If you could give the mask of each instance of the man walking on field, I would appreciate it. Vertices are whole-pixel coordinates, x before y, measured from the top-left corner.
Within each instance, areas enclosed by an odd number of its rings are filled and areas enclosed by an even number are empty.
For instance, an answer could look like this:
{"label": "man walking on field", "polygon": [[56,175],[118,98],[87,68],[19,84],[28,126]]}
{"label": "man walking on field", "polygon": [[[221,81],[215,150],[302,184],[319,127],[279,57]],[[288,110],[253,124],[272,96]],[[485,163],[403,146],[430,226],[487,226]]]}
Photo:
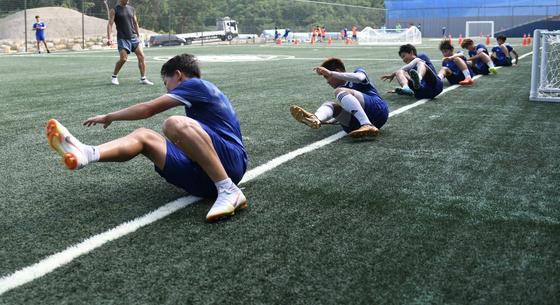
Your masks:
{"label": "man walking on field", "polygon": [[142,43],[138,36],[140,30],[138,22],[136,17],[134,8],[128,4],[129,0],[119,0],[119,2],[109,13],[109,19],[107,29],[108,45],[112,45],[112,27],[114,22],[117,30],[117,40],[118,50],[120,57],[118,62],[116,63],[111,82],[115,85],[119,85],[118,74],[121,69],[128,59],[128,54],[134,52],[137,57],[141,76],[140,83],[146,85],[153,85],[153,83],[146,78],[146,70],[145,57],[143,52]]}

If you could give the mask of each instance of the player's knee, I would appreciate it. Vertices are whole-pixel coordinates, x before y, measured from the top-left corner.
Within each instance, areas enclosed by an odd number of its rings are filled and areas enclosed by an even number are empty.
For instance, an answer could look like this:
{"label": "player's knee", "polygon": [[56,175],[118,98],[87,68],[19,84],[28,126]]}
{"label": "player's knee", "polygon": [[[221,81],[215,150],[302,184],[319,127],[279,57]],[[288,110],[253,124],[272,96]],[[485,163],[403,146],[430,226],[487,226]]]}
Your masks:
{"label": "player's knee", "polygon": [[337,100],[341,101],[346,95],[351,94],[348,89],[342,88],[339,88],[335,89],[335,96],[337,99]]}
{"label": "player's knee", "polygon": [[163,131],[166,136],[170,139],[175,140],[180,137],[187,137],[194,132],[197,126],[196,122],[191,119],[181,116],[172,116],[165,120],[163,127]]}

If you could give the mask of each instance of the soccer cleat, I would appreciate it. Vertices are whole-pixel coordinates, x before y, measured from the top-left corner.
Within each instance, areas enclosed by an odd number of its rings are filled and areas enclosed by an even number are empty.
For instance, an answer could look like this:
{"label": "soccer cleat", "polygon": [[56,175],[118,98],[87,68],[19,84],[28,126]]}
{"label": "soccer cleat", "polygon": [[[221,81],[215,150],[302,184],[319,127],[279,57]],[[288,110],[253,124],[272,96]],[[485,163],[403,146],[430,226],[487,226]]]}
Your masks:
{"label": "soccer cleat", "polygon": [[313,114],[309,112],[308,112],[301,107],[294,105],[290,107],[290,109],[291,115],[299,122],[303,123],[311,128],[316,129],[320,128],[321,124],[321,121]]}
{"label": "soccer cleat", "polygon": [[243,193],[240,189],[236,187],[235,190],[219,190],[217,199],[206,216],[207,221],[213,222],[222,218],[234,215],[236,210],[248,208],[248,204],[246,198]]}
{"label": "soccer cleat", "polygon": [[349,133],[349,136],[353,138],[372,137],[376,137],[379,133],[379,129],[372,125],[362,125],[361,127]]}
{"label": "soccer cleat", "polygon": [[495,76],[498,73],[496,68],[494,67],[490,67],[489,70],[490,73]]}
{"label": "soccer cleat", "polygon": [[140,79],[140,83],[144,85],[153,85],[154,83],[150,81],[146,78],[142,79]]}
{"label": "soccer cleat", "polygon": [[464,86],[472,86],[474,84],[474,80],[473,79],[469,77],[469,78],[464,79],[464,80],[459,82],[459,85]]}
{"label": "soccer cleat", "polygon": [[113,85],[119,85],[119,81],[117,77],[112,77],[111,82]]}
{"label": "soccer cleat", "polygon": [[414,95],[414,91],[409,88],[396,88],[395,91],[397,94],[402,95],[412,96]]}
{"label": "soccer cleat", "polygon": [[60,123],[54,119],[50,119],[47,124],[46,129],[46,135],[52,149],[56,151],[59,155],[63,157],[63,160],[66,167],[71,170],[79,169],[87,165],[88,161],[86,156],[81,149],[81,145],[77,139]]}
{"label": "soccer cleat", "polygon": [[416,70],[413,69],[409,71],[409,74],[412,80],[414,90],[415,89],[419,89],[420,87],[420,83],[421,81],[420,76]]}

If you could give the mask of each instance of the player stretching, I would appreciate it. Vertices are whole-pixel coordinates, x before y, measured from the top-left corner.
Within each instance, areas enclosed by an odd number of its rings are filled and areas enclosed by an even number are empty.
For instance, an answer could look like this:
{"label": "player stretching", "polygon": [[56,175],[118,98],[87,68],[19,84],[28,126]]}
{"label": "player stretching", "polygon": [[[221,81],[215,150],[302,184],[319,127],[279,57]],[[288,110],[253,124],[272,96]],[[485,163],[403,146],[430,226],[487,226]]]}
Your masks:
{"label": "player stretching", "polygon": [[331,123],[338,122],[342,127],[351,137],[356,138],[376,136],[381,128],[386,122],[388,118],[388,105],[379,95],[375,87],[371,82],[366,71],[362,68],[358,68],[352,73],[346,73],[345,65],[339,58],[329,58],[318,67],[314,68],[314,71],[325,78],[327,82],[334,90],[337,102],[326,102],[318,108],[314,114],[306,111],[302,107],[294,105],[290,107],[290,111],[293,117],[298,121],[307,125],[312,128],[317,129],[324,123]]}
{"label": "player stretching", "polygon": [[139,69],[141,74],[140,83],[147,85],[153,85],[153,83],[146,78],[146,70],[145,57],[143,51],[142,42],[138,37],[140,30],[138,22],[136,17],[134,8],[128,4],[128,0],[119,0],[119,3],[114,8],[110,10],[107,31],[108,40],[107,44],[112,46],[113,42],[111,36],[113,23],[115,23],[117,30],[117,40],[118,50],[120,57],[119,61],[116,63],[113,75],[111,81],[113,85],[119,85],[118,74],[121,69],[128,59],[128,54],[133,52],[137,55]]}
{"label": "player stretching", "polygon": [[195,57],[188,54],[181,54],[171,59],[162,66],[161,74],[168,93],[148,102],[140,103],[118,111],[89,118],[83,123],[87,127],[101,123],[105,129],[114,121],[146,119],[171,108],[179,106],[185,106],[187,116],[174,115],[166,119],[162,126],[165,137],[150,129],[140,128],[121,138],[96,146],[84,145],[54,118],[49,121],[46,128],[47,138],[52,148],[62,156],[68,169],[78,169],[96,162],[125,162],[142,153],[154,163],[156,171],[170,183],[182,188],[192,195],[202,197],[218,197],[206,217],[210,221],[234,214],[236,210],[247,207],[247,202],[243,193],[236,185],[242,178],[246,170],[247,158],[243,143],[238,120],[231,104],[226,96],[213,84],[200,78],[200,70]]}
{"label": "player stretching", "polygon": [[464,55],[461,51],[454,53],[454,48],[452,44],[448,40],[444,40],[439,44],[439,49],[444,57],[443,56],[442,67],[438,75],[442,79],[447,78],[448,82],[452,85],[459,84],[465,86],[469,86],[474,84],[472,77],[472,72],[468,66],[466,59]]}
{"label": "player stretching", "polygon": [[491,56],[492,60],[496,66],[512,66],[512,54],[515,55],[515,65],[519,64],[518,63],[518,54],[511,45],[505,43],[507,39],[505,36],[501,35],[496,38],[498,46],[492,48],[492,52]]}
{"label": "player stretching", "polygon": [[443,88],[443,81],[437,76],[435,68],[427,55],[423,53],[418,54],[416,49],[412,44],[401,45],[398,53],[400,57],[406,65],[391,74],[382,76],[381,79],[390,82],[396,77],[398,82],[401,87],[389,92],[403,95],[414,96],[418,99],[428,98],[432,99],[442,92]]}
{"label": "player stretching", "polygon": [[496,76],[497,71],[493,62],[490,57],[486,48],[483,44],[479,44],[475,45],[473,39],[466,38],[461,42],[461,47],[468,50],[469,57],[468,62],[472,69],[475,74],[480,74],[487,75],[491,73]]}

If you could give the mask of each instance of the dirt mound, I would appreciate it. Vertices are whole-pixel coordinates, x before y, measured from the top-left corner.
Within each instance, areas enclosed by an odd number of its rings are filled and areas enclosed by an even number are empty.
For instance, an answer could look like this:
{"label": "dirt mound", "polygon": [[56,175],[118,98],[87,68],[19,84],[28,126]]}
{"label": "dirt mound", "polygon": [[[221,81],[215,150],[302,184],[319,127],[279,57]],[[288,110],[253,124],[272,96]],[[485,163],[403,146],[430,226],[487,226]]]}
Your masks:
{"label": "dirt mound", "polygon": [[[82,37],[82,14],[75,10],[59,7],[41,7],[43,8],[27,9],[27,24],[24,25],[24,12],[22,11],[12,14],[0,19],[0,40],[24,40],[25,36],[24,31],[27,30],[28,40],[34,40],[35,35],[32,30],[32,26],[35,21],[34,16],[39,15],[46,24],[47,28],[45,35],[47,40],[66,39],[70,39]],[[106,37],[107,20],[86,15],[84,19],[84,30],[86,38],[93,37]],[[143,29],[141,29],[141,36],[145,38],[157,33]],[[116,35],[116,30],[113,34]]]}

